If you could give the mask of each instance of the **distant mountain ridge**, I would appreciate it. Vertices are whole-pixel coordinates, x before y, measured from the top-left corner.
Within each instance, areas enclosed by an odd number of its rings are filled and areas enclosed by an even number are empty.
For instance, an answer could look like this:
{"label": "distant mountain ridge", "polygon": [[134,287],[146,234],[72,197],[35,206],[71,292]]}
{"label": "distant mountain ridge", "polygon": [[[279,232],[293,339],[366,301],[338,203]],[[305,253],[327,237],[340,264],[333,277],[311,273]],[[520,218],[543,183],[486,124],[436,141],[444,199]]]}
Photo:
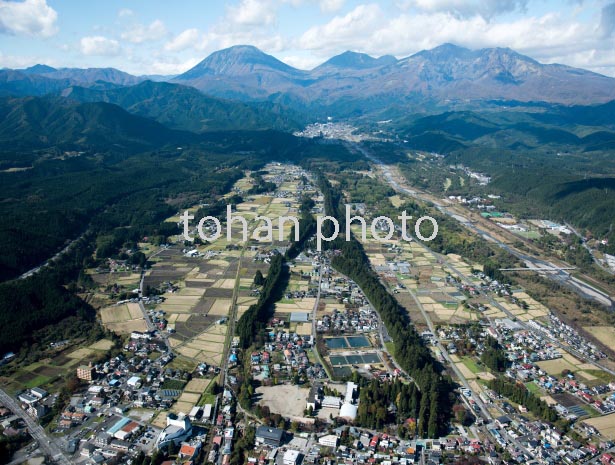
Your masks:
{"label": "distant mountain ridge", "polygon": [[114,68],[61,68],[57,69],[43,64],[38,64],[22,70],[14,70],[24,74],[31,75],[37,75],[52,79],[68,79],[75,83],[80,83],[84,84],[102,81],[120,85],[135,85],[144,80],[144,78],[132,75]]}
{"label": "distant mountain ridge", "polygon": [[[297,69],[251,45],[237,45],[211,54],[191,69],[177,76],[154,76],[154,81],[163,81],[193,87],[208,96],[241,101],[245,103],[267,102],[275,112],[285,108],[315,118],[330,115],[343,118],[364,116],[381,118],[400,117],[409,112],[441,111],[464,108],[475,109],[494,101],[535,102],[569,105],[601,104],[615,99],[615,79],[585,70],[557,64],[544,64],[507,48],[488,48],[473,50],[451,44],[444,44],[429,50],[424,50],[399,60],[389,55],[375,58],[363,53],[348,51],[333,57],[310,71]],[[134,76],[112,68],[57,69],[41,64],[22,70],[0,70],[0,95],[16,96],[58,94],[71,90],[75,98],[93,102],[96,92],[77,91],[76,87],[94,89],[108,95],[99,97],[104,101],[113,101],[113,95],[124,93],[115,89],[139,85],[146,80],[144,76]],[[156,104],[138,104],[140,114],[148,114],[157,119],[166,117],[155,106],[164,101],[160,93],[161,88],[157,90]],[[188,98],[186,92],[166,87],[176,97]],[[200,115],[207,121],[209,114],[199,103]],[[206,130],[207,126],[192,122],[191,129]],[[174,112],[182,113],[178,105],[172,105]],[[189,111],[183,110],[184,117]]]}
{"label": "distant mountain ridge", "polygon": [[451,44],[445,44],[430,50],[425,50],[399,60],[387,55],[377,59],[364,54],[347,52],[332,58],[311,71],[304,71],[293,68],[253,47],[237,46],[213,53],[190,70],[172,80],[193,86],[208,94],[246,99],[278,98],[281,93],[300,102],[320,103],[343,102],[356,98],[362,99],[379,98],[386,105],[393,102],[488,100],[544,101],[551,103],[576,104],[602,103],[615,99],[615,79],[585,70],[554,64],[542,64],[531,58],[506,48],[490,48],[471,50]]}
{"label": "distant mountain ridge", "polygon": [[109,89],[96,89],[77,86],[73,86],[63,90],[61,95],[70,99],[81,102],[108,102],[119,106],[133,114],[153,119],[172,129],[188,130],[199,133],[205,131],[231,129],[247,129],[251,130],[264,129],[293,130],[302,126],[304,122],[299,117],[273,103],[267,102],[259,102],[245,103],[210,97],[191,87],[163,82],[145,81],[131,87],[117,87]]}
{"label": "distant mountain ridge", "polygon": [[62,97],[25,97],[21,98],[0,98],[0,148],[23,149],[45,148],[55,146],[67,148],[112,146],[133,150],[140,150],[170,144],[194,141],[197,136],[189,132],[172,130],[153,120],[130,114],[118,106],[103,102],[87,103],[76,103]]}

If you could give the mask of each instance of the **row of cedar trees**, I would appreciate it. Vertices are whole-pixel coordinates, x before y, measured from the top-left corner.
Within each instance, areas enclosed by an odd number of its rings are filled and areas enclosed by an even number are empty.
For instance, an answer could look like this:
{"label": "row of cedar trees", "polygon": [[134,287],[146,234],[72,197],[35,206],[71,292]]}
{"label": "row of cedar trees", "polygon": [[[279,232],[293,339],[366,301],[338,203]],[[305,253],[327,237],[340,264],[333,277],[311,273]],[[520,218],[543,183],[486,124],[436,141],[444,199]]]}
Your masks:
{"label": "row of cedar trees", "polygon": [[[407,311],[398,303],[386,289],[370,266],[369,261],[360,243],[353,237],[350,242],[341,238],[325,243],[325,247],[342,251],[332,259],[332,266],[353,280],[362,290],[381,316],[389,334],[395,343],[395,359],[403,369],[411,375],[419,389],[404,394],[412,396],[411,405],[402,404],[401,395],[391,399],[400,414],[415,415],[417,435],[424,437],[438,437],[446,434],[455,398],[453,391],[455,386],[450,377],[442,375],[440,367],[410,321]],[[324,175],[319,175],[319,185],[324,196],[325,210],[327,214],[337,219],[340,224],[345,220],[341,213],[342,197],[340,191],[332,187]],[[359,413],[359,421],[369,426],[378,426],[382,417],[382,411],[375,408],[366,413],[363,408]],[[362,389],[361,402],[368,404],[386,393],[380,388],[377,396],[367,396],[376,386],[370,385],[372,389]],[[326,230],[333,227],[330,221],[323,225],[324,235],[331,236],[332,230]]]}
{"label": "row of cedar trees", "polygon": [[[267,275],[257,303],[250,306],[246,312],[242,315],[237,324],[237,334],[240,338],[240,346],[245,350],[253,344],[262,345],[265,341],[265,334],[266,325],[272,315],[274,303],[280,298],[288,280],[288,270],[284,265],[285,261],[296,257],[300,252],[308,239],[312,236],[315,231],[316,224],[311,212],[314,202],[308,198],[303,198],[301,204],[300,209],[299,232],[299,241],[292,243],[285,255],[276,255],[272,258]],[[290,235],[294,238],[294,229]]]}

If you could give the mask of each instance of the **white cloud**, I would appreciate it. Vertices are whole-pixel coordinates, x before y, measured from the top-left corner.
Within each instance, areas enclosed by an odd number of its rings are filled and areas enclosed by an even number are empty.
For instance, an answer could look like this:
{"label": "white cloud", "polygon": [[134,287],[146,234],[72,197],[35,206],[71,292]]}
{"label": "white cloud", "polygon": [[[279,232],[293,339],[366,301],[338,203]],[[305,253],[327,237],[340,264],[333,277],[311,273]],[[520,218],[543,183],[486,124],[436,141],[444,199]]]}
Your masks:
{"label": "white cloud", "polygon": [[24,68],[38,64],[45,64],[50,66],[54,66],[54,60],[38,56],[23,56],[7,55],[0,51],[0,69],[3,68],[19,69]]}
{"label": "white cloud", "polygon": [[180,74],[189,70],[201,61],[199,58],[192,58],[185,60],[179,60],[167,58],[158,59],[150,63],[144,63],[140,68],[141,70],[145,69],[147,74],[173,75]]}
{"label": "white cloud", "polygon": [[539,17],[525,17],[509,22],[491,22],[479,15],[468,18],[462,18],[451,13],[402,14],[392,18],[386,18],[376,5],[358,6],[345,16],[336,16],[326,24],[308,29],[299,39],[300,48],[316,51],[320,56],[329,56],[347,49],[357,50],[374,55],[392,54],[399,56],[406,56],[424,49],[432,48],[446,42],[451,42],[471,48],[494,47],[509,47],[523,53],[529,53],[538,58],[575,52],[587,49],[589,42],[593,41],[590,27],[552,13]]}
{"label": "white cloud", "polygon": [[345,0],[320,0],[319,3],[320,10],[325,13],[334,13],[342,9],[343,5],[344,7]]}
{"label": "white cloud", "polygon": [[191,48],[201,47],[204,40],[200,39],[201,35],[198,29],[194,28],[186,29],[171,40],[165,44],[164,49],[167,51],[177,52]]}
{"label": "white cloud", "polygon": [[460,17],[470,17],[479,15],[486,19],[505,13],[509,13],[515,11],[525,11],[527,6],[528,0],[410,0],[405,2],[406,7],[413,7],[424,12],[439,12],[448,13]]}
{"label": "white cloud", "polygon": [[46,0],[38,0],[10,1],[0,0],[0,33],[15,35],[19,35],[49,37],[55,34],[58,30],[56,25],[57,17],[57,13],[54,9],[47,5]]}
{"label": "white cloud", "polygon": [[348,49],[357,49],[357,41],[363,42],[363,38],[369,37],[370,33],[380,25],[383,20],[383,16],[382,12],[377,4],[371,4],[369,5],[360,5],[345,15],[343,16],[337,16],[327,23],[321,26],[316,26],[309,29],[300,37],[299,43],[302,48],[314,50],[344,47]]}
{"label": "white cloud", "polygon": [[154,41],[162,39],[167,33],[164,23],[160,20],[157,19],[150,24],[146,26],[142,24],[137,24],[132,26],[121,35],[122,39],[127,40],[130,42],[138,44],[148,41]]}
{"label": "white cloud", "polygon": [[317,57],[312,56],[286,55],[278,58],[285,63],[298,69],[305,70],[310,70],[321,64],[322,64],[323,60]]}
{"label": "white cloud", "polygon": [[121,52],[121,48],[118,41],[101,36],[89,36],[87,37],[83,37],[80,42],[80,50],[84,55],[97,56],[118,56]]}
{"label": "white cloud", "polygon": [[265,26],[273,24],[276,19],[275,5],[270,0],[241,0],[238,5],[228,7],[227,16],[228,21],[243,26]]}
{"label": "white cloud", "polygon": [[125,17],[129,17],[134,15],[134,11],[128,8],[123,8],[118,11],[118,17],[122,18]]}

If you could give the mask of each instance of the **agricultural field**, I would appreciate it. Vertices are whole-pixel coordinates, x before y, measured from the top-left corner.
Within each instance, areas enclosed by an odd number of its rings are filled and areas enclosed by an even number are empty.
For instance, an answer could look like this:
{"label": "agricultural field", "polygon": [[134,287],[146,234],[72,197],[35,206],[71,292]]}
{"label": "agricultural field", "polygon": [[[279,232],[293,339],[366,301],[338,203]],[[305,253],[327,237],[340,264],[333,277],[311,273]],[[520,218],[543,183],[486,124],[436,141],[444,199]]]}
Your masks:
{"label": "agricultural field", "polygon": [[[464,323],[479,319],[481,315],[477,312],[471,311],[462,304],[466,298],[455,287],[448,284],[446,280],[447,273],[445,267],[437,261],[432,254],[416,243],[394,239],[384,242],[380,242],[368,235],[363,243],[371,264],[389,286],[395,292],[397,300],[407,309],[412,320],[420,326],[424,320],[420,311],[419,305],[427,312],[431,320],[435,323]],[[471,266],[462,261],[459,256],[449,255],[449,259],[455,268],[470,275]],[[355,235],[360,238],[360,227],[357,225],[352,228]]]}
{"label": "agricultural field", "polygon": [[133,331],[147,331],[147,325],[144,319],[142,311],[137,303],[128,303],[102,308],[100,311],[101,322],[106,328],[119,334],[128,334]]}
{"label": "agricultural field", "polygon": [[584,422],[596,428],[603,436],[612,440],[615,440],[615,414],[606,415],[598,417],[584,420]]}
{"label": "agricultural field", "polygon": [[77,366],[91,362],[101,356],[113,346],[112,340],[102,339],[88,346],[69,347],[60,351],[54,356],[26,366],[21,367],[9,378],[0,378],[0,385],[4,388],[11,392],[16,392],[27,388],[40,387],[50,390],[61,387],[65,377],[70,373],[73,373]]}
{"label": "agricultural field", "polygon": [[[189,256],[178,247],[166,250],[157,255],[158,261],[146,275],[144,285],[156,287],[169,282],[173,284],[173,291],[163,293],[164,301],[152,308],[156,311],[163,311],[172,333],[169,338],[173,350],[183,358],[194,362],[220,366],[226,345],[229,341],[229,318],[240,318],[250,305],[256,303],[258,296],[252,294],[254,275],[258,269],[266,276],[268,265],[260,256],[274,247],[288,243],[278,241],[278,217],[292,215],[299,208],[298,199],[295,194],[298,184],[290,173],[295,169],[287,166],[269,165],[263,169],[268,172],[263,178],[278,185],[275,195],[255,194],[250,196],[243,193],[253,187],[250,173],[235,183],[228,196],[242,192],[243,201],[235,205],[233,215],[243,217],[247,223],[248,242],[243,242],[243,227],[239,219],[231,223],[231,238],[227,241],[226,220],[222,218],[223,230],[219,239],[190,247],[198,252],[198,256]],[[274,243],[252,240],[255,229],[264,225],[264,220],[256,220],[257,216],[267,217],[272,221]],[[311,303],[292,303],[279,304],[287,311],[312,311],[313,299]],[[283,233],[285,237],[289,237],[291,225],[286,221]],[[180,398],[179,403],[192,402],[191,398]],[[180,216],[176,215],[166,220],[177,222]],[[183,242],[183,238],[175,237],[176,242]],[[195,214],[196,206],[188,210]]]}
{"label": "agricultural field", "polygon": [[613,351],[615,351],[615,327],[609,326],[584,326],[583,329],[595,337],[599,341],[607,347]]}
{"label": "agricultural field", "polygon": [[[563,370],[569,370],[572,372],[576,372],[581,362],[580,362],[570,355],[571,360],[565,357],[559,359],[544,361],[537,362],[537,364],[541,369],[545,371],[551,375],[559,377]],[[575,359],[577,363],[574,363]]]}

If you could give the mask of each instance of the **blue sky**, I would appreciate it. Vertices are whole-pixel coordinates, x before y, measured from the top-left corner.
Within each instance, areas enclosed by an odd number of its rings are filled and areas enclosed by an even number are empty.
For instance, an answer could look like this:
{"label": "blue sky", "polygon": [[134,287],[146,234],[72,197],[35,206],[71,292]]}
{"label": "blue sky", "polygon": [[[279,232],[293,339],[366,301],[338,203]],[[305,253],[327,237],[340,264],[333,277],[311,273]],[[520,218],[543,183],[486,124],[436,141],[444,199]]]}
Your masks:
{"label": "blue sky", "polygon": [[511,48],[544,62],[568,64],[615,76],[615,0],[397,0],[374,2],[343,0],[268,0],[204,1],[112,0],[103,2],[67,0],[0,0],[0,67],[19,68],[42,62],[57,67],[114,67],[136,74],[176,74],[187,70],[215,50],[238,44],[252,44],[296,67],[310,69],[334,55],[350,49],[375,55],[391,54],[401,57],[448,42],[472,48],[498,46]]}

